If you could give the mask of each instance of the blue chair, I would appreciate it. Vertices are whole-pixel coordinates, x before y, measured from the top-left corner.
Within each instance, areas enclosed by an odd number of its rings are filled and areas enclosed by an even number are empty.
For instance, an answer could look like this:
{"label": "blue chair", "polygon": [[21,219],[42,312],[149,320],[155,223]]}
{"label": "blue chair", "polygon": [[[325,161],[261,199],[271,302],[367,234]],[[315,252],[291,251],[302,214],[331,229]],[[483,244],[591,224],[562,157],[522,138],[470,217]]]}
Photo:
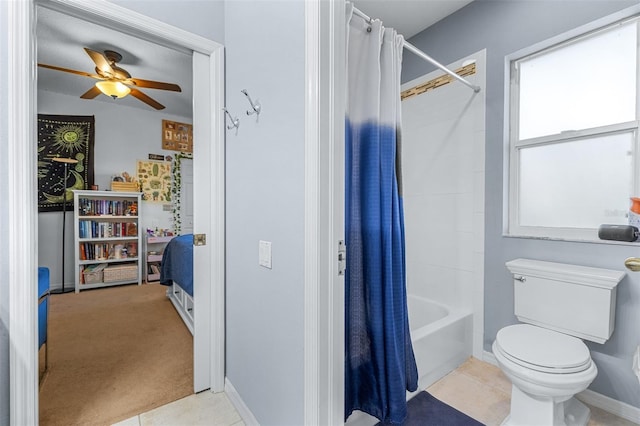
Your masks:
{"label": "blue chair", "polygon": [[[38,270],[38,350],[45,344],[47,343],[48,309],[50,290],[50,277],[49,268],[45,267],[39,267]],[[45,364],[43,374],[47,371],[48,365],[48,344],[45,348]]]}

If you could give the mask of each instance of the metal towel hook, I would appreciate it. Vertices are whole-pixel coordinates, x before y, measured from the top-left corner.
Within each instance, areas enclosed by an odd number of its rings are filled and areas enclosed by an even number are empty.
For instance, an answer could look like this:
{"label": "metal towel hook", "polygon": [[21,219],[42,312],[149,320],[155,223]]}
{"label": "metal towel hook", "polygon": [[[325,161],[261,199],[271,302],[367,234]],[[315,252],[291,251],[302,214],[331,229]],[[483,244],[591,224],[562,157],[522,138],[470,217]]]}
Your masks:
{"label": "metal towel hook", "polygon": [[261,111],[261,106],[258,100],[254,103],[248,93],[246,89],[241,90],[241,91],[247,98],[250,103],[251,106],[253,111],[247,110],[245,114],[250,115],[256,114],[256,122],[258,119],[258,117]]}
{"label": "metal towel hook", "polygon": [[236,134],[237,136],[240,121],[238,117],[234,118],[232,116],[226,108],[222,108],[222,109],[226,114],[229,118],[233,124],[227,125],[227,129],[230,130],[234,128],[236,129],[235,135]]}

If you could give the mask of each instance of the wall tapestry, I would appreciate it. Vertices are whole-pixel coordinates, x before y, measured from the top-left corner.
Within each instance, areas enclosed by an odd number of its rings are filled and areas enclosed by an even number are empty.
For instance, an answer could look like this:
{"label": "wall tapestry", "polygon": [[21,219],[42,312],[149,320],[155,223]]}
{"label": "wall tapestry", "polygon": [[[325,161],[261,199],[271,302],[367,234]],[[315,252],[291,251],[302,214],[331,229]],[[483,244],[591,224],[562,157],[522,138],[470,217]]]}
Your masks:
{"label": "wall tapestry", "polygon": [[[73,209],[73,189],[89,189],[94,182],[93,156],[94,146],[94,116],[80,116],[50,115],[38,114],[38,212],[63,211],[63,197],[66,197],[67,212]],[[76,163],[67,163],[67,170],[66,183],[64,178],[65,163],[52,161],[55,157],[76,160]]]}
{"label": "wall tapestry", "polygon": [[140,183],[142,193],[142,200],[157,203],[171,203],[171,163],[169,162],[146,160],[138,160],[137,165],[137,176]]}

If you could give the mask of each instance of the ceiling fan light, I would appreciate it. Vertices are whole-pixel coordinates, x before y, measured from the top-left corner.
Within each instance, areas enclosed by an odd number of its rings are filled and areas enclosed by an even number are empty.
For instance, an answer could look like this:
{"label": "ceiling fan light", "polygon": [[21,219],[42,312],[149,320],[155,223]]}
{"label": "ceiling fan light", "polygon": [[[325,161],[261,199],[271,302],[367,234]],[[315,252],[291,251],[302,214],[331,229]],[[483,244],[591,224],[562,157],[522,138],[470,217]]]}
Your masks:
{"label": "ceiling fan light", "polygon": [[104,81],[98,81],[95,85],[102,93],[115,99],[124,97],[128,95],[131,91],[131,89],[119,81],[114,81],[106,80]]}

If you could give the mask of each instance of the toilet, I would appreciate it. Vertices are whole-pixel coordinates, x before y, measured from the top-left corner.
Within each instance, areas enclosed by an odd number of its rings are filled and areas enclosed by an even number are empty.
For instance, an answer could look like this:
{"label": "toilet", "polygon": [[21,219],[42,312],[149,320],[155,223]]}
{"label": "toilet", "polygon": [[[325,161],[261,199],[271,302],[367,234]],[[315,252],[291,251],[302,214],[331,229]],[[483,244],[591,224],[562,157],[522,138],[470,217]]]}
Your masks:
{"label": "toilet", "polygon": [[590,417],[590,410],[573,396],[588,388],[597,375],[597,368],[583,339],[602,344],[610,338],[614,328],[616,297],[616,287],[626,273],[618,271],[527,259],[515,259],[505,264],[513,276],[514,292],[514,312],[521,324],[510,325],[498,331],[492,349],[499,366],[512,383],[512,389],[510,413],[502,424],[507,426],[586,425]]}

